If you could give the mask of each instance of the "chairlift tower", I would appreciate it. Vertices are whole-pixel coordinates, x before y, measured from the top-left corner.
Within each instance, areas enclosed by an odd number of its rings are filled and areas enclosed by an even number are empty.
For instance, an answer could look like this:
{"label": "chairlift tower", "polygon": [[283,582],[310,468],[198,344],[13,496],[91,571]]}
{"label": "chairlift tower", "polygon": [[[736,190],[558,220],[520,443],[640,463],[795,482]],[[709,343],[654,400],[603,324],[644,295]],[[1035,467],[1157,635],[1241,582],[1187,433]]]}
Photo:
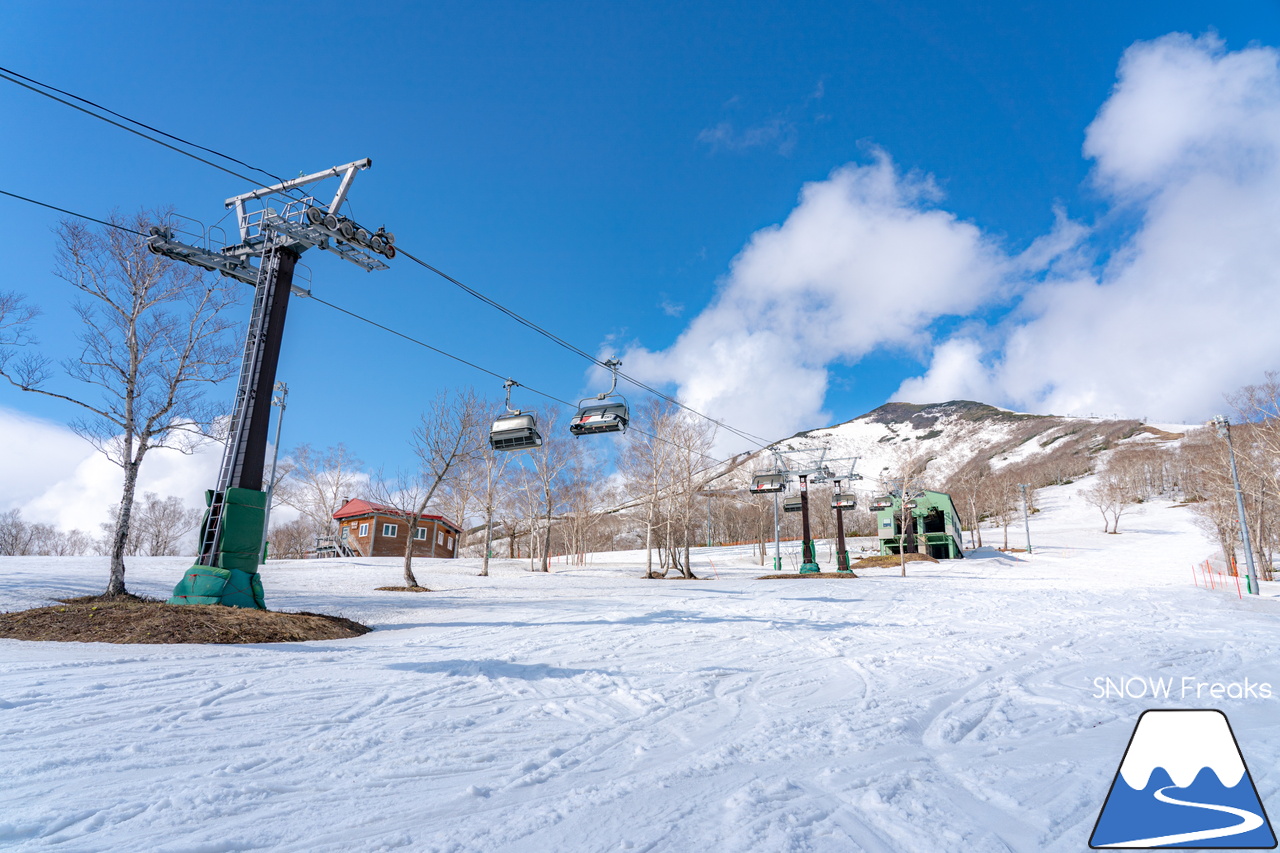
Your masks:
{"label": "chairlift tower", "polygon": [[[357,172],[372,166],[368,158],[230,197],[224,205],[235,212],[240,242],[215,249],[213,228],[192,234],[167,222],[150,228],[148,250],[251,284],[255,290],[228,439],[216,487],[205,495],[209,507],[201,529],[200,551],[196,563],[184,576],[168,602],[175,604],[215,604],[266,609],[258,569],[266,518],[266,496],[263,481],[273,389],[290,293],[308,296],[309,290],[294,287],[294,272],[301,254],[312,247],[328,251],[368,271],[389,269],[381,258],[395,258],[394,235],[362,227],[340,213]],[[303,190],[333,176],[341,179],[336,194],[326,203]]]}

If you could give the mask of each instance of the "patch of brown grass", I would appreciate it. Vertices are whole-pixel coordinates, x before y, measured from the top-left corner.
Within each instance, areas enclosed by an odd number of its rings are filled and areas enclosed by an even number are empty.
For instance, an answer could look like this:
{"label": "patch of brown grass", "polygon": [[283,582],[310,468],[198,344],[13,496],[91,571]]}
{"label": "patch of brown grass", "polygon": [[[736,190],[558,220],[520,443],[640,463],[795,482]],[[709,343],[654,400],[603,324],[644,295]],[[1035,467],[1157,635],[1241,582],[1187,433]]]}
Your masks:
{"label": "patch of brown grass", "polygon": [[819,572],[815,573],[791,574],[772,574],[758,577],[757,579],[824,579],[847,578],[857,578],[858,576],[851,572]]}
{"label": "patch of brown grass", "polygon": [[[872,568],[900,566],[903,561],[902,555],[893,554],[891,555],[877,555],[863,558],[852,564],[851,568]],[[935,563],[941,562],[939,560],[928,555],[916,553],[906,553],[905,562],[921,561]]]}
{"label": "patch of brown grass", "polygon": [[291,642],[352,638],[373,630],[359,623],[340,617],[303,612],[287,613],[211,605],[172,605],[156,600],[141,599],[134,596],[111,597],[88,597],[69,599],[53,606],[0,614],[0,637],[33,641],[94,642],[128,644],[170,644],[174,643],[221,644]]}
{"label": "patch of brown grass", "polygon": [[430,592],[430,589],[422,586],[385,586],[376,588],[376,591],[412,592],[417,593]]}

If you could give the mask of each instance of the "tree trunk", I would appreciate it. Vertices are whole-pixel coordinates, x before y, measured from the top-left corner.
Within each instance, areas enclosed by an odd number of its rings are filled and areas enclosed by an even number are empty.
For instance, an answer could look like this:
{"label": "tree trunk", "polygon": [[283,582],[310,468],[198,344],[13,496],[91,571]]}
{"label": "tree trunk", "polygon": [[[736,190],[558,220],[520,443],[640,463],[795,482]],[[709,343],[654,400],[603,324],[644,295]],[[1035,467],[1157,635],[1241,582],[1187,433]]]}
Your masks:
{"label": "tree trunk", "polygon": [[646,557],[646,565],[644,577],[650,579],[654,578],[653,569],[653,553],[652,549],[653,527],[652,511],[646,521],[646,537],[645,541]]}
{"label": "tree trunk", "polygon": [[[130,525],[139,467],[146,447],[140,447],[136,459],[125,456],[128,460],[124,467],[124,481],[122,497],[112,544],[109,583],[104,594],[109,597],[126,595],[124,554],[126,549],[130,531]],[[126,444],[126,455],[129,450]]]}
{"label": "tree trunk", "polygon": [[546,528],[543,537],[542,549],[539,572],[549,572],[549,565],[551,538],[552,517],[549,512],[546,518]]}
{"label": "tree trunk", "polygon": [[412,570],[412,563],[415,525],[410,522],[405,550],[404,561],[404,585],[411,588],[420,586],[419,585]]}
{"label": "tree trunk", "polygon": [[481,571],[478,576],[487,577],[489,574],[489,566],[492,541],[494,507],[490,505],[486,507],[486,538]]}

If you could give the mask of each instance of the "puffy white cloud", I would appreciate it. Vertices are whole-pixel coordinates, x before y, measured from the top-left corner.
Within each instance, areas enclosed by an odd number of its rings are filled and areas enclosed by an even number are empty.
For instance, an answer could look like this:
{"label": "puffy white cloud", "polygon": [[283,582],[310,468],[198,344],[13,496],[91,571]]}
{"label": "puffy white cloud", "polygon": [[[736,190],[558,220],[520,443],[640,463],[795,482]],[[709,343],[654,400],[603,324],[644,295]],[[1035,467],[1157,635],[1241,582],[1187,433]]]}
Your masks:
{"label": "puffy white cloud", "polygon": [[[830,367],[887,347],[919,351],[930,359],[925,374],[904,381],[893,398],[924,402],[970,397],[1018,409],[1066,414],[1127,414],[1173,422],[1200,419],[1222,406],[1222,395],[1280,366],[1280,287],[1280,50],[1257,46],[1230,53],[1216,36],[1172,35],[1131,46],[1120,63],[1116,86],[1087,130],[1084,154],[1095,162],[1094,181],[1112,206],[1093,230],[1057,211],[1055,227],[1019,254],[1008,253],[991,236],[938,207],[941,196],[928,176],[901,173],[881,151],[871,164],[847,166],[804,188],[798,205],[782,225],[755,233],[723,279],[716,297],[670,348],[658,353],[635,348],[624,355],[629,369],[651,381],[675,383],[684,402],[762,436],[777,437],[831,420],[823,409]],[[948,340],[934,341],[938,319],[1004,313],[994,326],[966,322]]]}
{"label": "puffy white cloud", "polygon": [[[65,426],[0,408],[0,445],[11,450],[0,462],[0,509],[19,508],[27,521],[50,523],[65,529],[78,528],[97,535],[98,525],[107,520],[110,507],[119,503],[123,481],[123,471]],[[204,506],[203,491],[215,485],[223,446],[211,441],[201,444],[192,456],[163,448],[150,450],[143,463],[137,493],[152,491],[162,496],[177,495],[190,507]]]}
{"label": "puffy white cloud", "polygon": [[1222,395],[1280,366],[1280,338],[1271,332],[1280,324],[1280,238],[1280,52],[1263,46],[1228,53],[1217,38],[1173,35],[1131,47],[1123,59],[1116,88],[1088,130],[1084,152],[1096,162],[1095,179],[1118,207],[1138,214],[1139,223],[1098,275],[1055,273],[1025,293],[1019,310],[997,330],[998,342],[991,352],[977,352],[971,339],[950,341],[936,349],[926,376],[906,381],[895,396],[900,399],[957,396],[972,388],[990,388],[991,401],[1031,410],[1069,414],[1116,413],[1178,421],[1201,419],[1222,407]]}
{"label": "puffy white cloud", "polygon": [[804,186],[797,206],[782,225],[758,231],[734,261],[712,304],[693,320],[672,347],[659,353],[636,347],[622,356],[629,371],[651,382],[676,382],[685,403],[761,435],[775,437],[813,426],[829,416],[822,409],[828,381],[827,365],[834,361],[853,362],[881,346],[927,346],[930,324],[944,315],[964,315],[1005,296],[1015,264],[975,227],[934,206],[941,195],[928,177],[900,173],[885,153],[876,151],[872,164],[840,167],[826,180]]}

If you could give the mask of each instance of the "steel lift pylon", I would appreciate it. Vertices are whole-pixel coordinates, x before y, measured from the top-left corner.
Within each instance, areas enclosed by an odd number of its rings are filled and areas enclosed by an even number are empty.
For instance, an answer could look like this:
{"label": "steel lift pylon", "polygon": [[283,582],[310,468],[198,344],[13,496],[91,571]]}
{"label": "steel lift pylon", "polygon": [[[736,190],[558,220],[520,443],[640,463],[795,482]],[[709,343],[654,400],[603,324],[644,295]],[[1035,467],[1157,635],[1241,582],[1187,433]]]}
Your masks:
{"label": "steel lift pylon", "polygon": [[[332,252],[368,271],[390,268],[375,254],[389,259],[395,257],[394,236],[381,229],[372,232],[340,214],[356,173],[372,166],[368,158],[228,198],[224,206],[235,211],[240,242],[214,250],[208,230],[195,242],[182,241],[172,226],[164,224],[150,228],[148,250],[246,282],[256,288],[243,352],[230,431],[216,487],[205,494],[208,507],[201,529],[199,557],[175,588],[170,604],[215,604],[266,609],[258,569],[261,559],[267,507],[263,484],[272,396],[290,293],[310,294],[292,283],[300,255],[310,247]],[[327,204],[301,190],[332,177],[341,178],[337,192]]]}

